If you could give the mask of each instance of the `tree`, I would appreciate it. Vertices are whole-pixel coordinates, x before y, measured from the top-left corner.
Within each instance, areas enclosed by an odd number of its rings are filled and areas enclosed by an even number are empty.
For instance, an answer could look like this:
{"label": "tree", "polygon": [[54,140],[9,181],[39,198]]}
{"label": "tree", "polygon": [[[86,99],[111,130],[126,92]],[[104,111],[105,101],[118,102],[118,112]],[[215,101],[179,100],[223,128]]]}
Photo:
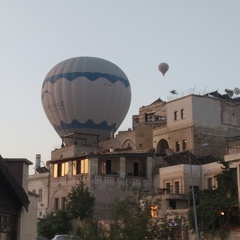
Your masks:
{"label": "tree", "polygon": [[88,188],[84,188],[84,183],[82,178],[80,178],[78,183],[71,190],[67,196],[67,200],[65,208],[55,211],[49,213],[43,218],[39,220],[38,225],[38,234],[48,238],[53,238],[57,234],[69,234],[72,229],[72,225],[71,220],[75,219],[82,220],[91,217],[94,209],[95,199],[93,195],[89,192]]}
{"label": "tree", "polygon": [[[218,187],[214,189],[205,189],[196,193],[196,200],[197,204],[196,209],[198,218],[199,228],[203,237],[219,237],[222,239],[226,238],[229,232],[229,225],[233,222],[232,218],[234,214],[233,206],[238,204],[237,183],[236,177],[236,173],[235,169],[230,169],[228,163],[220,161],[223,166],[222,168],[222,172],[216,175],[215,177],[218,183]],[[193,211],[192,208],[189,212],[189,225],[192,230],[196,229],[195,228]]]}
{"label": "tree", "polygon": [[95,201],[95,197],[89,191],[89,189],[84,187],[84,183],[82,178],[79,178],[79,183],[74,186],[69,193],[67,197],[66,206],[66,210],[72,219],[76,219],[81,220],[91,217],[94,209]]}
{"label": "tree", "polygon": [[69,216],[65,210],[58,210],[48,214],[41,219],[39,221],[37,226],[38,228],[38,235],[40,235],[50,239],[54,237],[57,234],[68,234],[72,229],[71,221],[70,220]]}
{"label": "tree", "polygon": [[108,239],[121,240],[144,240],[142,239],[155,240],[159,239],[163,240],[172,239],[176,239],[176,233],[186,227],[186,222],[184,218],[175,216],[169,223],[170,218],[167,214],[163,216],[160,215],[161,205],[161,198],[158,196],[144,197],[141,195],[141,191],[137,191],[136,188],[133,188],[133,196],[117,202],[114,206],[111,211],[110,220],[110,225],[106,232]]}

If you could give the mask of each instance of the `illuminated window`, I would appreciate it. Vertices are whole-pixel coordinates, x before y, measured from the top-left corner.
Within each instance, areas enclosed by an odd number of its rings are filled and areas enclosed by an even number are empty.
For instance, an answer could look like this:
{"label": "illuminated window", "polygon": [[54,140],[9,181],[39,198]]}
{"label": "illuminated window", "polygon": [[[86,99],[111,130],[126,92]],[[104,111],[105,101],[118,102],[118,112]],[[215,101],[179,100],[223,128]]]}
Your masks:
{"label": "illuminated window", "polygon": [[62,171],[61,176],[66,176],[68,173],[68,169],[69,163],[67,162],[63,163],[62,164]]}
{"label": "illuminated window", "polygon": [[58,173],[57,175],[58,171],[58,165],[57,164],[53,164],[53,176],[54,178],[58,177]]}
{"label": "illuminated window", "polygon": [[76,175],[81,173],[80,170],[80,165],[81,167],[80,162],[80,160],[76,160],[78,161],[73,161],[73,175]]}
{"label": "illuminated window", "polygon": [[83,159],[81,160],[73,161],[73,175],[88,173],[89,171],[89,163],[88,159]]}
{"label": "illuminated window", "polygon": [[69,164],[68,162],[64,162],[66,163],[61,163],[53,164],[53,175],[54,179],[56,177],[66,176],[68,174]]}
{"label": "illuminated window", "polygon": [[157,206],[151,206],[151,217],[153,218],[157,218]]}
{"label": "illuminated window", "polygon": [[86,173],[88,173],[89,169],[88,159],[84,159],[82,160],[81,161],[81,174]]}

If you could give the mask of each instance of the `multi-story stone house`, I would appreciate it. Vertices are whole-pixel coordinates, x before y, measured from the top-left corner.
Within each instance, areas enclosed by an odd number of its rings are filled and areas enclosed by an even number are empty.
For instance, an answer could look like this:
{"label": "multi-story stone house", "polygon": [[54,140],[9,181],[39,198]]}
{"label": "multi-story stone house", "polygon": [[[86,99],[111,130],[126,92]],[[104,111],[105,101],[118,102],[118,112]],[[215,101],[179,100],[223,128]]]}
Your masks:
{"label": "multi-story stone house", "polygon": [[[62,147],[53,151],[51,159],[47,161],[49,172],[30,176],[29,183],[29,188],[36,191],[41,196],[38,207],[38,216],[41,217],[45,212],[63,207],[68,193],[75,184],[79,176],[82,176],[86,185],[96,198],[95,217],[99,219],[108,218],[106,214],[109,207],[116,199],[124,198],[126,193],[121,190],[122,186],[130,183],[139,186],[143,185],[145,194],[161,194],[163,210],[179,209],[186,212],[189,206],[185,194],[191,190],[189,163],[191,159],[193,178],[193,186],[200,189],[215,186],[214,175],[221,170],[221,166],[215,160],[224,158],[227,145],[227,138],[240,135],[240,104],[238,98],[234,98],[214,92],[206,94],[195,94],[191,92],[166,102],[158,99],[150,105],[141,107],[138,115],[132,115],[132,128],[127,131],[119,131],[117,135],[109,139],[101,140],[98,147],[92,147],[88,144],[88,139],[98,137],[93,134],[74,133],[63,137],[64,144],[64,138],[73,138],[75,143],[67,147],[62,143]],[[207,143],[208,147],[200,147]]]}
{"label": "multi-story stone house", "polygon": [[28,172],[29,166],[33,163],[26,159],[16,158],[3,158],[0,156],[0,213],[0,239],[16,240],[29,239],[36,239],[37,233],[37,200],[38,196],[33,193],[28,191]]}

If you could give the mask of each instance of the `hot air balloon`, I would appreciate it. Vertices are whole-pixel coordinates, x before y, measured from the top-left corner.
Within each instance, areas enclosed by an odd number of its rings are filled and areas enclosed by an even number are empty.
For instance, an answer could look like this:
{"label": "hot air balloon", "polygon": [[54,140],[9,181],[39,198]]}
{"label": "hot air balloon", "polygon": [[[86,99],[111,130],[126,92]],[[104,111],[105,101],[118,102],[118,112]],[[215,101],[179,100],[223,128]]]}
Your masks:
{"label": "hot air balloon", "polygon": [[158,66],[159,71],[163,74],[163,77],[168,70],[169,68],[169,65],[166,63],[160,63]]}
{"label": "hot air balloon", "polygon": [[[100,58],[92,57],[74,57],[61,62],[51,69],[46,76],[43,82],[41,95],[43,108],[47,117],[59,136],[63,139],[63,136],[74,133],[97,134],[100,140],[111,137],[113,133],[117,130],[124,119],[130,106],[131,98],[131,89],[129,81],[124,72],[116,65],[109,61]],[[70,145],[69,141],[66,145]]]}

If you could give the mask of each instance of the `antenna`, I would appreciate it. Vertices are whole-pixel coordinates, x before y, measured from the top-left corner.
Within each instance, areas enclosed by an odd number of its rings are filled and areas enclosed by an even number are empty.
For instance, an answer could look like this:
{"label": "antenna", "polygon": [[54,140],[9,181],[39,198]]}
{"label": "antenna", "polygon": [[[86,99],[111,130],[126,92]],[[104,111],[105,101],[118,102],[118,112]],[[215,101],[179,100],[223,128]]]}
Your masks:
{"label": "antenna", "polygon": [[237,87],[234,88],[234,92],[237,96],[238,95],[240,94],[240,89]]}

